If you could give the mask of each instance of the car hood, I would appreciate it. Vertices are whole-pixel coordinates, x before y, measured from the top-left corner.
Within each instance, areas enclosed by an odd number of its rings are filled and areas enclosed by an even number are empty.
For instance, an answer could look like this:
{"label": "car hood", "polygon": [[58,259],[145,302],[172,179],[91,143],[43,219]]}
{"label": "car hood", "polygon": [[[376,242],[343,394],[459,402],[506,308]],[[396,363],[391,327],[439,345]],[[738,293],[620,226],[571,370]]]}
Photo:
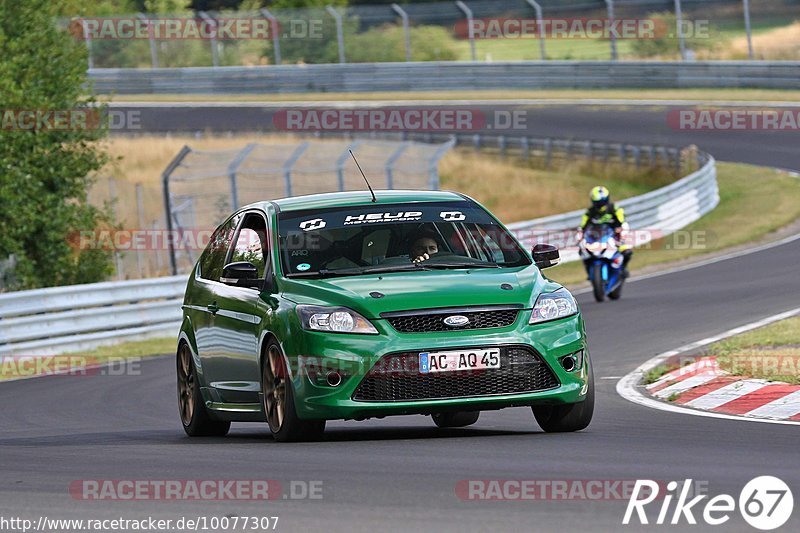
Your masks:
{"label": "car hood", "polygon": [[[538,295],[546,289],[554,289],[559,286],[550,282],[543,277],[535,266],[517,268],[421,271],[318,279],[283,279],[283,296],[297,303],[308,304],[345,306],[353,309],[368,318],[380,318],[380,313],[433,308],[496,305],[520,305],[526,308],[532,307]],[[376,298],[372,293],[379,293],[383,295]]]}

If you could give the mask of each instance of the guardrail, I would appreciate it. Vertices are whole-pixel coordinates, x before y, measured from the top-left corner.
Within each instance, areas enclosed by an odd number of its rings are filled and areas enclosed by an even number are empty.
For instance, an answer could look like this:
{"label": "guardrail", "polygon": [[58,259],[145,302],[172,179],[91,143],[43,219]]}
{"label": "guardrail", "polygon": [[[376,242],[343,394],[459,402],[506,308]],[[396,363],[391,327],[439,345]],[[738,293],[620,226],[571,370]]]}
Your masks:
{"label": "guardrail", "polygon": [[[133,281],[111,282],[41,289],[0,294],[0,355],[46,355],[79,351],[109,344],[158,336],[175,336],[180,325],[181,315],[180,307],[186,283],[186,275]],[[715,161],[711,156],[698,151],[700,169],[669,185],[642,195],[618,202],[626,211],[632,229],[657,229],[659,238],[684,227],[710,211],[719,203]],[[559,156],[585,155],[628,163],[657,164],[661,156],[664,164],[680,160],[680,151],[674,148],[633,146],[585,141],[563,141],[515,138],[513,147],[503,136],[491,140],[501,153],[514,148],[518,154]],[[527,247],[558,234],[572,234],[579,223],[582,211],[577,211],[507,225]],[[458,140],[486,148],[488,139],[464,136]],[[578,259],[576,250],[566,249],[562,256],[564,262]],[[640,245],[648,240],[637,239]]]}
{"label": "guardrail", "polygon": [[98,94],[173,94],[292,93],[329,92],[348,93],[390,91],[525,90],[560,88],[588,89],[593,88],[729,88],[800,89],[800,62],[734,61],[694,62],[591,61],[525,61],[521,62],[431,62],[283,65],[247,67],[213,67],[146,69],[89,69],[89,76]]}
{"label": "guardrail", "polygon": [[181,320],[180,308],[186,285],[186,275],[133,281],[109,282],[40,289],[0,294],[0,355],[35,355],[40,356],[84,350],[107,344],[167,335],[175,336]]}

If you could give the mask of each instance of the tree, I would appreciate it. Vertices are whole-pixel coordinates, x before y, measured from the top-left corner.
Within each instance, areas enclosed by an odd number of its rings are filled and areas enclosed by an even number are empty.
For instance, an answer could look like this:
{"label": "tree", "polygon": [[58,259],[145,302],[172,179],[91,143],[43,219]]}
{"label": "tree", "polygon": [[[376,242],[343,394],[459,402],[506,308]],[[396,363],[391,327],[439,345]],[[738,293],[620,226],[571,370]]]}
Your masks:
{"label": "tree", "polygon": [[[109,211],[92,207],[87,201],[87,191],[91,184],[91,175],[104,166],[106,157],[97,143],[105,134],[105,127],[91,127],[95,99],[85,96],[87,79],[85,47],[65,31],[56,28],[56,11],[49,0],[0,0],[0,109],[3,121],[0,132],[0,261],[12,256],[16,265],[14,275],[19,288],[27,288],[98,281],[106,278],[111,270],[110,253],[102,250],[80,250],[71,245],[71,237],[82,231],[93,231],[100,225],[110,224]],[[51,121],[31,127],[20,119],[24,111],[37,113],[46,118],[46,111],[56,111],[80,120],[66,129]],[[80,118],[88,119],[89,127],[81,127]]]}

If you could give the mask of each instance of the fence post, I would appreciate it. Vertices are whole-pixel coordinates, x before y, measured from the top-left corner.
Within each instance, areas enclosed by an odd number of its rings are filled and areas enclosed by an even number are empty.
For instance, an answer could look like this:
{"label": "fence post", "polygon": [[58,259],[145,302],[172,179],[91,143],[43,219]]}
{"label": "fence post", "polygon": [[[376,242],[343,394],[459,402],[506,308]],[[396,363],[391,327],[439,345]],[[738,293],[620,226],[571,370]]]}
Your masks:
{"label": "fence post", "polygon": [[334,18],[336,26],[339,57],[339,63],[342,64],[346,63],[345,51],[344,48],[343,25],[342,16],[333,6],[327,6],[326,11]]}
{"label": "fence post", "polygon": [[436,151],[429,161],[429,188],[432,190],[439,190],[438,162],[456,143],[456,138],[452,137],[449,141],[441,145]]}
{"label": "fence post", "polygon": [[[117,212],[117,203],[118,197],[116,185],[116,180],[112,177],[108,177],[108,190],[109,200],[114,218],[116,218]],[[117,273],[117,279],[120,280],[124,279],[123,265],[120,252],[114,249],[114,260]]]}
{"label": "fence post", "polygon": [[[607,6],[608,16],[608,20],[609,26],[613,28],[615,19],[614,10],[614,0],[604,0]],[[618,58],[616,36],[613,30],[610,34],[611,58],[612,61],[616,61]]]}
{"label": "fence post", "polygon": [[751,60],[754,58],[754,54],[752,42],[752,37],[751,26],[750,13],[749,0],[743,0],[743,6],[745,23],[745,27],[747,36],[748,50],[749,59]]}
{"label": "fence post", "polygon": [[546,60],[545,45],[545,41],[543,19],[542,9],[539,3],[534,0],[526,0],[528,4],[534,8],[536,14],[537,24],[537,30],[539,38],[540,48],[540,52],[541,60]]}
{"label": "fence post", "polygon": [[263,8],[259,10],[261,14],[270,21],[270,30],[272,37],[275,60],[275,65],[280,65],[282,61],[280,48],[279,27],[277,18],[266,8]]}
{"label": "fence post", "polygon": [[244,149],[231,161],[228,167],[228,174],[230,182],[232,209],[234,210],[238,209],[239,205],[237,179],[237,173],[238,169],[251,152],[255,149],[257,145],[252,143],[246,145]]}
{"label": "fence post", "polygon": [[522,137],[520,140],[520,145],[522,153],[522,156],[526,161],[530,159],[530,146],[528,137]]}
{"label": "fence post", "polygon": [[471,57],[472,61],[476,61],[476,51],[474,30],[473,19],[473,14],[470,8],[461,0],[457,0],[455,3],[460,10],[464,13],[467,18],[469,42],[470,42]]}
{"label": "fence post", "polygon": [[406,57],[406,61],[409,62],[412,60],[410,37],[409,19],[407,14],[398,4],[394,3],[391,6],[394,11],[401,17],[403,26],[405,42]]}
{"label": "fence post", "polygon": [[396,163],[402,155],[408,148],[411,143],[405,142],[395,150],[386,161],[385,168],[387,183],[387,189],[394,189],[394,167]]}
{"label": "fence post", "polygon": [[83,31],[85,41],[88,53],[88,68],[90,69],[94,68],[92,50],[92,39],[90,34],[88,30],[87,21],[84,19],[80,19]]}
{"label": "fence post", "polygon": [[686,61],[686,48],[684,31],[683,26],[683,20],[682,7],[681,0],[674,0],[675,5],[676,21],[676,28],[679,41],[680,55],[682,60]]}
{"label": "fence post", "polygon": [[298,146],[284,163],[282,169],[285,182],[286,194],[288,198],[293,195],[291,174],[292,168],[303,153],[309,146],[309,142],[304,142]]}
{"label": "fence post", "polygon": [[212,35],[210,39],[212,56],[212,64],[215,68],[219,66],[219,58],[218,53],[217,38],[216,34],[217,30],[217,23],[215,19],[211,17],[204,11],[200,11],[199,14],[202,19],[213,27],[213,31]]}
{"label": "fence post", "polygon": [[162,173],[162,182],[167,231],[167,238],[168,252],[170,260],[170,270],[172,275],[177,275],[177,265],[174,244],[172,236],[173,228],[173,222],[171,201],[169,187],[169,182],[171,175],[184,159],[191,151],[190,146],[184,146]]}
{"label": "fence post", "polygon": [[158,60],[157,49],[152,24],[150,24],[148,17],[142,13],[137,13],[137,18],[148,23],[148,37],[150,50],[151,60],[151,68],[155,69],[158,68]]}
{"label": "fence post", "polygon": [[[137,208],[137,231],[141,231],[145,228],[143,208],[143,191],[141,183],[136,183],[135,188]],[[136,253],[137,267],[139,271],[139,277],[145,277],[143,265],[142,250],[137,246]],[[149,275],[149,268],[148,273]]]}

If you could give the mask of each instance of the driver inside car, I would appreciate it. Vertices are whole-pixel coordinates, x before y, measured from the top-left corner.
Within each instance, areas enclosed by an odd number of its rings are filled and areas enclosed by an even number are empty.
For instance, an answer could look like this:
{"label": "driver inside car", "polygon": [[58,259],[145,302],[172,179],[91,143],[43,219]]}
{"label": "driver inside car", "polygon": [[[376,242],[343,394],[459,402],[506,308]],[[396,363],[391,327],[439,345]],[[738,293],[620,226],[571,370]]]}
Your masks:
{"label": "driver inside car", "polygon": [[412,258],[412,262],[419,263],[429,259],[433,255],[439,253],[439,246],[435,238],[429,235],[423,235],[416,238],[412,243],[409,256]]}

